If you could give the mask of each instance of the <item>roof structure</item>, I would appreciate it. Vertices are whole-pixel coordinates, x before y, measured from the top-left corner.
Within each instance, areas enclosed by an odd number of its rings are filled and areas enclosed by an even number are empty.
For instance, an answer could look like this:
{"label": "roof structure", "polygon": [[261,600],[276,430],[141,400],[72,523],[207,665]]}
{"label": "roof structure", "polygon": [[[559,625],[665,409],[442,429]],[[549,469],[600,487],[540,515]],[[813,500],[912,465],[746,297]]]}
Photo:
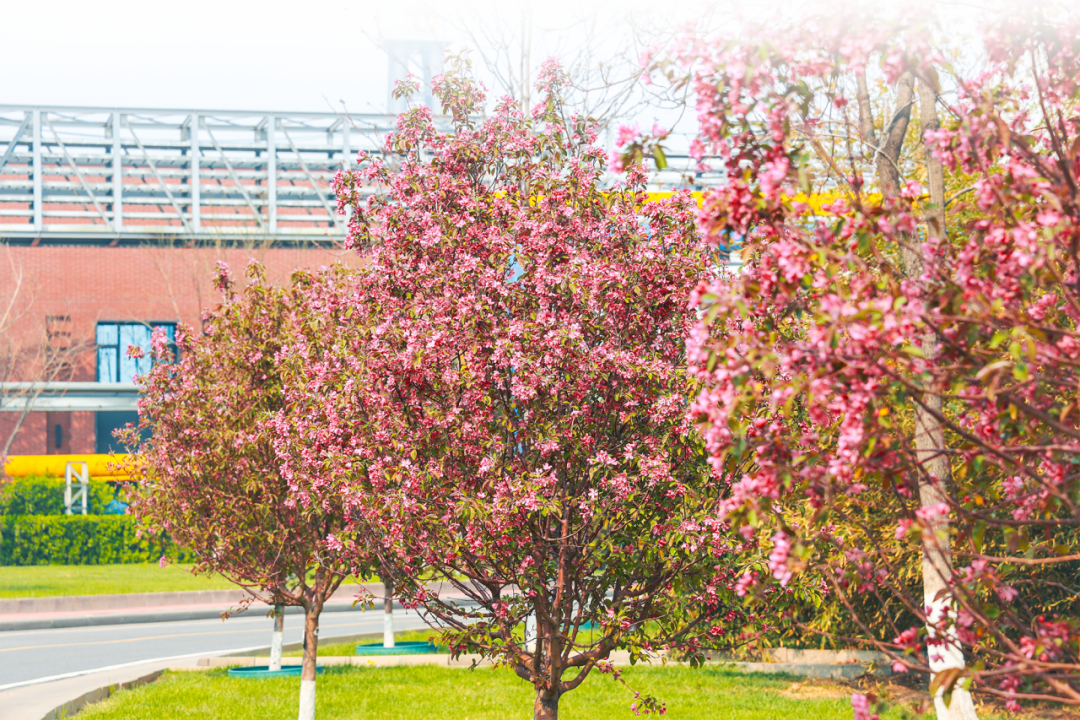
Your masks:
{"label": "roof structure", "polygon": [[15,244],[109,245],[172,242],[187,244],[272,242],[276,244],[317,244],[344,238],[346,218],[336,213],[336,200],[329,185],[338,170],[350,166],[358,149],[378,151],[395,118],[389,115],[353,115],[205,110],[21,106],[0,105],[0,240]]}
{"label": "roof structure", "polygon": [[[313,246],[341,243],[346,233],[347,217],[338,214],[331,182],[338,170],[354,165],[357,150],[381,152],[385,135],[394,128],[396,115],[165,109],[0,105],[0,242],[18,245],[256,245],[260,244]],[[670,168],[653,173],[653,190],[685,185],[690,159],[668,157]],[[698,176],[696,187],[713,184],[714,179]]]}

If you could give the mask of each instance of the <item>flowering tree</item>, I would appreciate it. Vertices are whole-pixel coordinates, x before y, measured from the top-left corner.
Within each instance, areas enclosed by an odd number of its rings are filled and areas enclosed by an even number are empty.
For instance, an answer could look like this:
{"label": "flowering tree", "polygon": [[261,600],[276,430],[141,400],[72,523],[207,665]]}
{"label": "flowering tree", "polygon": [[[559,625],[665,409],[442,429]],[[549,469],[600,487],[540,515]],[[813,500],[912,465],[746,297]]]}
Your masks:
{"label": "flowering tree", "polygon": [[131,511],[146,525],[164,531],[197,556],[194,572],[219,574],[247,590],[251,596],[277,608],[275,622],[280,630],[280,606],[301,606],[306,613],[299,719],[313,719],[319,618],[325,603],[349,572],[352,559],[326,553],[325,538],[340,532],[346,523],[340,505],[299,505],[292,500],[273,447],[273,434],[262,421],[283,406],[285,397],[275,354],[295,336],[297,304],[304,301],[302,287],[310,278],[297,274],[291,290],[268,286],[262,266],[253,262],[248,269],[249,285],[238,295],[226,265],[219,264],[218,286],[225,298],[219,308],[204,315],[204,334],[198,335],[183,327],[177,331],[177,349],[170,348],[163,333],[154,334],[155,366],[139,381],[142,392],[139,402],[140,428],[153,434],[144,441],[135,427],[121,432],[137,452],[128,460],[128,472],[140,484]]}
{"label": "flowering tree", "polygon": [[[686,298],[708,266],[688,196],[646,205],[641,168],[630,168],[626,186],[601,190],[603,159],[584,118],[563,116],[559,93],[564,79],[556,64],[548,63],[538,87],[542,98],[529,118],[509,98],[483,123],[474,117],[484,97],[459,66],[433,83],[454,131],[438,134],[426,107],[404,114],[387,148],[405,157],[397,174],[371,158],[336,179],[340,205],[352,208],[350,244],[371,249],[370,261],[350,295],[312,289],[309,331],[286,353],[297,361],[292,400],[279,416],[280,450],[301,502],[315,504],[327,497],[343,497],[358,528],[379,540],[377,554],[407,606],[422,608],[444,628],[453,653],[472,651],[507,665],[535,687],[535,718],[557,718],[560,697],[580,684],[620,646],[639,659],[670,644],[698,657],[701,636],[738,638],[748,622],[735,595],[737,539],[715,517],[723,489],[710,472],[703,446],[685,418],[692,386],[685,369],[685,337],[695,320]],[[362,200],[359,187],[380,184],[386,191]]]}
{"label": "flowering tree", "polygon": [[[748,264],[738,280],[703,280],[694,296],[707,311],[691,342],[693,374],[706,385],[690,413],[701,422],[716,471],[734,472],[732,463],[752,461],[723,508],[728,521],[773,533],[772,574],[782,585],[793,573],[822,572],[865,636],[894,657],[896,670],[930,672],[938,718],[975,717],[968,688],[1006,698],[1011,710],[1024,698],[1080,705],[1080,593],[1076,591],[1080,442],[1077,410],[1080,204],[1076,173],[1080,135],[1076,106],[1080,25],[1075,17],[1002,18],[985,33],[986,70],[974,76],[959,75],[939,53],[925,24],[873,22],[852,13],[841,20],[810,19],[796,28],[751,32],[740,40],[691,38],[651,66],[697,93],[701,134],[694,151],[717,156],[728,174],[727,184],[706,194],[700,222],[714,242],[734,234],[746,237]],[[891,602],[915,623],[868,625],[859,613],[868,597]],[[867,77],[875,75],[894,90],[892,108],[878,121]],[[913,554],[921,561],[922,589],[897,580]],[[856,696],[856,717],[867,718],[874,703]],[[832,193],[823,204],[807,195],[814,188]],[[955,86],[955,102],[943,100],[942,84]],[[638,138],[631,152],[648,152],[649,138]]]}

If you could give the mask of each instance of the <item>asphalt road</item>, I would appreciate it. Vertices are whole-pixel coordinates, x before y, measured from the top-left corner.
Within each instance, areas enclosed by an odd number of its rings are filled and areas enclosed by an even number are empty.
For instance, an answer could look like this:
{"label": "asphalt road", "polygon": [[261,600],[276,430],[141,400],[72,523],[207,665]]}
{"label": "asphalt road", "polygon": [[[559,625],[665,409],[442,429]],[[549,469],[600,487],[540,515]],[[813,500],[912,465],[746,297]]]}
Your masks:
{"label": "asphalt road", "polygon": [[[0,632],[0,691],[10,686],[131,664],[168,659],[225,654],[270,646],[273,621],[259,613],[248,615],[235,616],[223,621],[218,619],[38,630]],[[319,636],[321,644],[332,642],[334,637],[383,632],[383,611],[365,611],[327,612],[321,618]],[[302,615],[285,615],[285,644],[301,642],[303,634]],[[427,627],[416,612],[395,610],[395,631]]]}

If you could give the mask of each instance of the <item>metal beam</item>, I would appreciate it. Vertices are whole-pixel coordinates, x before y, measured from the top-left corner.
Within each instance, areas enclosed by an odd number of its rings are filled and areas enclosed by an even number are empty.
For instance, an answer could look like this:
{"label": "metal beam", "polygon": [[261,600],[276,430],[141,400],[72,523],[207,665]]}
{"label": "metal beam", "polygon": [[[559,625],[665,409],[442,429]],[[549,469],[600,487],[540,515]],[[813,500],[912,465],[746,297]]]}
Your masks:
{"label": "metal beam", "polygon": [[278,121],[276,115],[269,115],[267,120],[267,195],[269,226],[269,231],[272,235],[277,233],[277,158],[276,133]]}
{"label": "metal beam", "polygon": [[283,133],[293,151],[302,170],[310,182],[312,187],[316,192],[320,201],[321,201],[334,225],[342,227],[342,220],[331,207],[322,194],[315,179],[304,162],[299,151],[290,136],[287,129],[283,127]]}
{"label": "metal beam", "polygon": [[112,223],[94,194],[84,179],[78,166],[68,153],[59,135],[46,116],[46,121],[63,155],[75,174],[80,184],[89,197],[92,203],[109,230],[113,229]]}
{"label": "metal beam", "polygon": [[43,232],[43,192],[41,150],[41,111],[36,109],[32,111],[32,151],[33,195],[32,199],[33,215],[33,223],[35,231],[39,233]]}
{"label": "metal beam", "polygon": [[191,223],[195,232],[200,232],[202,219],[201,212],[201,176],[200,157],[201,153],[199,137],[200,117],[197,112],[193,112],[190,117],[189,129],[190,137],[190,174],[189,178]]}
{"label": "metal beam", "polygon": [[0,412],[49,411],[136,411],[139,391],[135,384],[122,383],[70,382],[0,382]]}
{"label": "metal beam", "polygon": [[154,163],[149,157],[145,149],[134,130],[129,126],[129,130],[131,133],[150,168],[179,216],[182,224],[188,232],[193,232],[192,228],[168,186],[158,172]]}
{"label": "metal beam", "polygon": [[0,157],[0,169],[2,169],[14,154],[15,150],[21,139],[22,135],[31,123],[31,115],[28,113],[12,139],[9,141],[7,149],[2,157]]}
{"label": "metal beam", "polygon": [[123,230],[123,148],[121,138],[121,116],[120,112],[114,112],[111,119],[113,138],[111,166],[112,172],[113,226],[118,231]]}
{"label": "metal beam", "polygon": [[248,206],[251,210],[260,229],[264,231],[266,230],[264,222],[259,211],[252,202],[245,188],[236,175],[232,165],[224,151],[221,147],[213,133],[208,126],[206,126],[207,132],[211,140],[221,157],[229,171],[231,177],[243,196]]}

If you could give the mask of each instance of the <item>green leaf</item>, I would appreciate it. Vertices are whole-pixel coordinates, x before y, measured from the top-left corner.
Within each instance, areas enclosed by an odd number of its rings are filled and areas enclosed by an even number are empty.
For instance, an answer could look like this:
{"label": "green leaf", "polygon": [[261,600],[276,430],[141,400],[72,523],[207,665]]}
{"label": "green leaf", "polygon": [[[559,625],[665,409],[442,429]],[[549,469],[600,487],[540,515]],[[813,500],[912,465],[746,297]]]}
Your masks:
{"label": "green leaf", "polygon": [[657,169],[662,170],[668,167],[665,154],[660,145],[656,145],[653,150],[653,155]]}

